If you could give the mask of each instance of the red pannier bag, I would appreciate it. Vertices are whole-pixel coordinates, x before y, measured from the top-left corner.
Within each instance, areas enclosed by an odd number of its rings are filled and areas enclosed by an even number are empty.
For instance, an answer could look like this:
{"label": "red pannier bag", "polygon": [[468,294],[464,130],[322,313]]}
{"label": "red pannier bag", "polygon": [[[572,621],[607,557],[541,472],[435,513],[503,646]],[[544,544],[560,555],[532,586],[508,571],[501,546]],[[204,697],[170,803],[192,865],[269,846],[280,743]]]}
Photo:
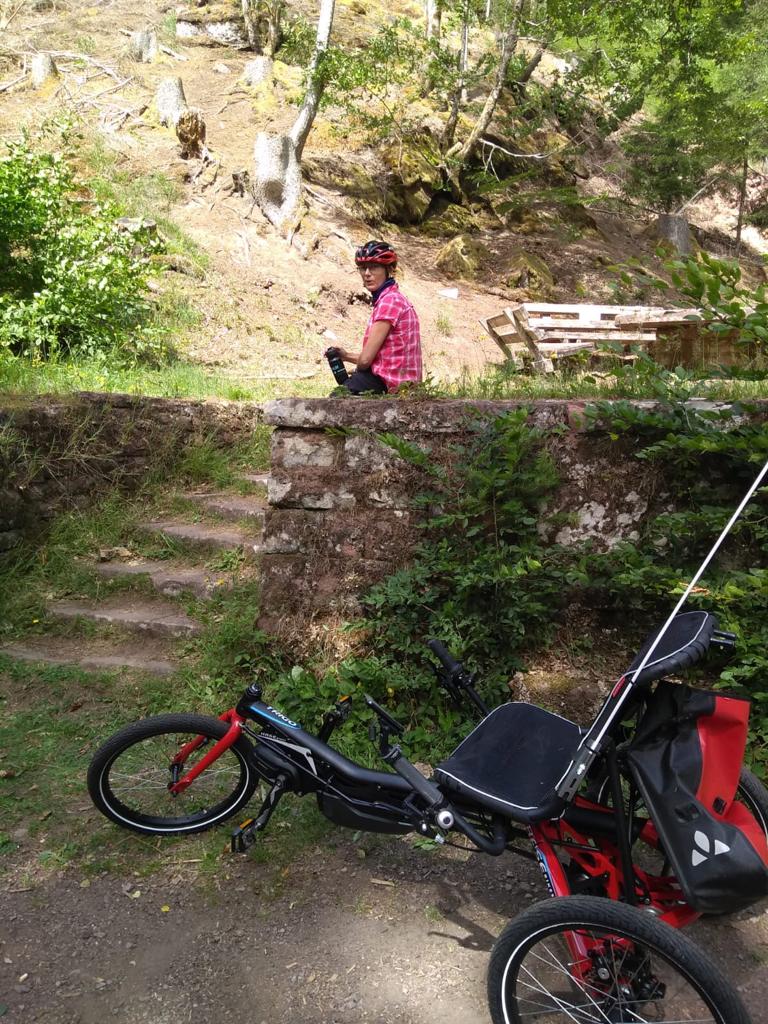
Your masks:
{"label": "red pannier bag", "polygon": [[662,681],[650,697],[627,753],[631,772],[656,829],[661,844],[690,907],[702,913],[730,913],[751,905],[768,893],[768,845],[764,831],[747,808],[736,799],[747,736],[749,700]]}

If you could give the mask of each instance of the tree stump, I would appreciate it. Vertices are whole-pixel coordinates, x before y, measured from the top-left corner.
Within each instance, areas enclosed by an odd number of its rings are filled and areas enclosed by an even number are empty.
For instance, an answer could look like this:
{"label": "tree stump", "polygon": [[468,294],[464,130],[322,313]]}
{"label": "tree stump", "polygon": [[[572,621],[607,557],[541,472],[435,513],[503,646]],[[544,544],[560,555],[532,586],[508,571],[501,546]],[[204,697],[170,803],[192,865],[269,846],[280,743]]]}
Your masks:
{"label": "tree stump", "polygon": [[206,133],[206,127],[201,111],[196,108],[188,108],[179,115],[175,125],[176,134],[181,146],[181,157],[185,159],[193,157],[207,159],[208,153],[205,145]]}
{"label": "tree stump", "polygon": [[202,113],[199,109],[187,106],[181,77],[163,79],[158,87],[155,101],[161,124],[174,128],[181,147],[181,158],[197,157],[208,160],[208,152],[205,144],[206,136],[206,128]]}
{"label": "tree stump", "polygon": [[246,194],[253,198],[253,187],[251,182],[250,175],[247,169],[241,169],[232,172],[232,194],[235,195],[245,197]]}
{"label": "tree stump", "polygon": [[155,32],[150,26],[143,29],[135,31],[130,35],[129,51],[131,58],[138,62],[148,63],[153,61],[158,53],[158,40]]}
{"label": "tree stump", "polygon": [[180,115],[188,108],[181,78],[174,77],[163,79],[158,86],[155,100],[161,124],[170,127],[175,127]]}
{"label": "tree stump", "polygon": [[656,234],[659,239],[671,243],[680,254],[689,255],[692,250],[692,241],[689,223],[685,217],[677,214],[660,214],[656,224]]}
{"label": "tree stump", "polygon": [[246,85],[251,86],[255,86],[269,80],[272,76],[273,62],[271,58],[263,55],[255,58],[247,62],[243,71],[243,79]]}
{"label": "tree stump", "polygon": [[301,171],[294,142],[289,136],[259,132],[254,147],[255,172],[252,184],[254,198],[269,221],[279,230],[291,219],[297,209],[301,193]]}
{"label": "tree stump", "polygon": [[50,55],[46,53],[39,53],[32,56],[30,69],[31,79],[34,88],[39,89],[58,76],[58,70],[55,63]]}

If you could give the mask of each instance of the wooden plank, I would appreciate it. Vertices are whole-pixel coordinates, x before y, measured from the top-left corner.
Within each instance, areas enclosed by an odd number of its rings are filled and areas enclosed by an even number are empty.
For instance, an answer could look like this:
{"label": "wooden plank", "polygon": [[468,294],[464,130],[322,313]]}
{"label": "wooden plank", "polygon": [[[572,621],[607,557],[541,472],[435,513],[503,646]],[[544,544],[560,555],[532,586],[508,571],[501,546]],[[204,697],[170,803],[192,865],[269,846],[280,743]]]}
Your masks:
{"label": "wooden plank", "polygon": [[[650,311],[642,311],[621,317],[617,322],[621,327],[650,327],[655,328],[662,326],[683,324],[682,325],[701,323],[701,311],[697,309],[680,309],[676,310]],[[690,319],[695,316],[699,319]]]}
{"label": "wooden plank", "polygon": [[[514,352],[505,341],[490,324],[489,320],[480,319],[479,322],[500,348],[508,362],[516,368],[520,365],[519,361]],[[505,316],[504,319],[509,323]]]}
{"label": "wooden plank", "polygon": [[[557,329],[562,330],[572,329],[579,332],[601,331],[603,332],[613,330],[615,324],[618,329],[623,326],[616,321],[584,321],[532,316],[529,315],[529,325],[537,330]],[[638,325],[637,331],[645,330],[651,333],[655,333],[655,327],[643,323]]]}
{"label": "wooden plank", "polygon": [[595,346],[592,342],[566,343],[556,343],[544,342],[538,341],[537,346],[538,350],[543,354],[550,355],[564,355],[571,354],[582,351],[595,350]]}
{"label": "wooden plank", "polygon": [[508,321],[507,321],[502,325],[492,327],[493,332],[500,337],[507,338],[513,338],[517,337],[518,333],[517,327]]}
{"label": "wooden plank", "polygon": [[483,322],[490,327],[495,328],[499,326],[511,324],[507,314],[502,313],[492,317],[488,318]]}
{"label": "wooden plank", "polygon": [[[573,330],[541,330],[542,340],[553,341],[564,341],[568,340],[587,341],[591,343],[598,341],[613,341],[627,343],[649,344],[657,340],[656,332],[642,334],[632,331],[616,331],[584,332],[583,337],[581,332],[578,328]],[[538,330],[537,324],[530,325]]]}
{"label": "wooden plank", "polygon": [[522,304],[529,316],[532,314],[545,313],[570,314],[579,316],[584,312],[594,311],[596,319],[601,319],[603,314],[612,315],[630,315],[641,311],[653,314],[669,311],[669,307],[650,307],[586,304],[531,303],[527,302]]}
{"label": "wooden plank", "polygon": [[505,308],[504,312],[517,327],[519,336],[524,340],[530,353],[534,368],[539,372],[550,373],[554,372],[554,366],[552,360],[543,355],[538,346],[539,335],[530,327],[525,309],[520,306]]}

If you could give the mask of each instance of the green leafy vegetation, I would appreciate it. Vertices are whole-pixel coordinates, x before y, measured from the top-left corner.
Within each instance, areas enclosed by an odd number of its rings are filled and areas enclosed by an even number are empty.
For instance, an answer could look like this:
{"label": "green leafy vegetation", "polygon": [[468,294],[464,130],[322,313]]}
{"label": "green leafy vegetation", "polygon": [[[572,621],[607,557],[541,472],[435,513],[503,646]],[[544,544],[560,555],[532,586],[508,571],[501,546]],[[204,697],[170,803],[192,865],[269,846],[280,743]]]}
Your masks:
{"label": "green leafy vegetation", "polygon": [[60,153],[36,152],[26,140],[10,145],[0,164],[0,348],[15,354],[44,360],[55,354],[82,354],[91,356],[119,351],[130,343],[131,356],[151,356],[162,351],[161,340],[150,327],[146,290],[151,255],[157,244],[140,232],[121,231],[118,209],[108,203],[82,200],[71,168]]}

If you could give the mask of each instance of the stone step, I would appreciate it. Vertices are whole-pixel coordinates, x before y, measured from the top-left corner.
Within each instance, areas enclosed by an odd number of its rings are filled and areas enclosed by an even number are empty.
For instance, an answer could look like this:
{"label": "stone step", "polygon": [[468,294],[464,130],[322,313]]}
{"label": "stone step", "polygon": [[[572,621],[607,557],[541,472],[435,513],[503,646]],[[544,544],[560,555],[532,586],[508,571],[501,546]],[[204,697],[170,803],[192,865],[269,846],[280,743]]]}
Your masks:
{"label": "stone step", "polygon": [[122,579],[128,577],[147,577],[158,592],[169,597],[177,597],[184,593],[190,593],[202,599],[210,598],[212,594],[218,591],[232,587],[232,575],[199,567],[193,567],[160,561],[135,559],[128,561],[84,562],[94,572],[105,579]]}
{"label": "stone step", "polygon": [[259,473],[255,472],[243,472],[239,474],[241,479],[257,487],[262,489],[266,492],[270,475],[269,472],[263,472]]}
{"label": "stone step", "polygon": [[249,495],[198,493],[187,493],[182,496],[204,510],[215,514],[228,521],[239,521],[246,520],[258,528],[263,526],[267,504],[265,498],[254,495]]}
{"label": "stone step", "polygon": [[53,619],[66,620],[85,619],[96,623],[156,637],[186,637],[200,634],[202,627],[176,605],[167,602],[138,597],[128,594],[112,595],[101,602],[71,600],[51,601],[47,607],[48,613]]}
{"label": "stone step", "polygon": [[192,523],[170,520],[143,523],[140,528],[147,532],[158,534],[169,539],[208,549],[221,550],[241,550],[247,559],[253,559],[259,552],[261,540],[259,535],[239,527],[220,524]]}
{"label": "stone step", "polygon": [[118,643],[89,638],[86,646],[82,638],[58,637],[34,637],[26,641],[7,644],[0,648],[0,652],[15,660],[34,663],[58,665],[70,665],[93,671],[116,669],[126,669],[158,676],[168,676],[177,671],[178,665],[170,655],[167,645],[156,639],[146,637],[130,642],[125,641]]}

